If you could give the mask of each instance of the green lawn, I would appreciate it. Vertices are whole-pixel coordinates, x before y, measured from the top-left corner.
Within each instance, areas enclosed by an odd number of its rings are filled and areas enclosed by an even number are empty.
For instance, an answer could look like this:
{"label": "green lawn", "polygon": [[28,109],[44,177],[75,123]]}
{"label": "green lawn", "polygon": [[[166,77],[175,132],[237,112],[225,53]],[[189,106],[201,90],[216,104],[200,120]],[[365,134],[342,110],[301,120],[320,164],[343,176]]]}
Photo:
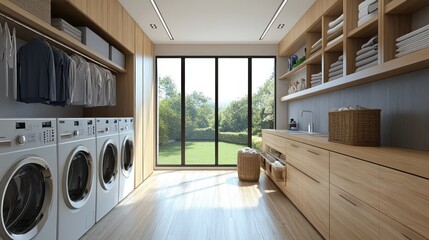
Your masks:
{"label": "green lawn", "polygon": [[[195,141],[193,142],[187,142],[185,154],[186,154],[186,164],[191,165],[214,165],[215,161],[215,146],[214,142],[200,141]],[[164,144],[159,147],[158,164],[161,165],[180,165],[181,159],[180,155],[181,153],[181,145],[180,141],[179,141],[167,144]],[[219,165],[236,164],[237,155],[237,151],[242,148],[247,146],[241,145],[222,142],[219,142]]]}

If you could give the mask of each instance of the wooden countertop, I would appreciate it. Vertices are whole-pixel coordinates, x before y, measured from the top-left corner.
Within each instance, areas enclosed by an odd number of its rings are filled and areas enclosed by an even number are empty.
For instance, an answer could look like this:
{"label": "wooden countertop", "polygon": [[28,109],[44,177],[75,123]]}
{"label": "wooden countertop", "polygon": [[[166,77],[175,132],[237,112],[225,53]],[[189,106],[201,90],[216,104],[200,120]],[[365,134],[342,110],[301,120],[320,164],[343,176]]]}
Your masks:
{"label": "wooden countertop", "polygon": [[356,158],[405,172],[409,173],[429,179],[429,151],[424,151],[390,146],[372,147],[365,147],[353,146],[329,142],[327,135],[290,134],[283,130],[263,130],[263,133],[276,135],[281,137],[310,145]]}

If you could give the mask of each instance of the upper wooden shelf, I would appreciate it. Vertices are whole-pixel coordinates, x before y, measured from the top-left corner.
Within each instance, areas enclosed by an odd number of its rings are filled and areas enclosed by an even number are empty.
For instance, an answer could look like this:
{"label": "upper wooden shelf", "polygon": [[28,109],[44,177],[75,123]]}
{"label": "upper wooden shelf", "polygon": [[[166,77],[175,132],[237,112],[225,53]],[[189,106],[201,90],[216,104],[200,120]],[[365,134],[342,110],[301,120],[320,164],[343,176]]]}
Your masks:
{"label": "upper wooden shelf", "polygon": [[294,68],[290,71],[286,73],[279,78],[281,80],[286,80],[293,76],[299,72],[305,69],[306,69],[306,65],[307,61],[302,62],[299,66]]}
{"label": "upper wooden shelf", "polygon": [[316,52],[311,55],[305,62],[306,65],[315,64],[321,64],[322,56],[322,50],[320,50]]}
{"label": "upper wooden shelf", "polygon": [[388,3],[385,7],[385,12],[388,14],[410,14],[420,9],[425,6],[429,5],[429,0],[392,0],[392,1]]}
{"label": "upper wooden shelf", "polygon": [[342,52],[343,50],[343,41],[344,37],[336,41],[332,44],[328,46],[326,46],[325,51],[326,52]]}
{"label": "upper wooden shelf", "polygon": [[287,95],[281,98],[281,101],[287,102],[335,91],[370,82],[388,78],[394,76],[418,70],[428,67],[429,61],[429,48],[427,48],[422,50],[406,55],[378,65],[346,76],[331,82],[324,83],[318,86],[307,89],[293,94]]}
{"label": "upper wooden shelf", "polygon": [[[0,0],[0,11],[11,17],[16,20],[39,32],[44,35],[57,41],[66,46],[74,51],[82,54],[94,60],[94,62],[104,66],[118,73],[124,73],[127,71],[125,69],[116,64],[97,53],[88,47],[65,33],[53,27],[48,23],[34,16],[11,2],[7,0]],[[20,37],[19,33],[17,37]]]}
{"label": "upper wooden shelf", "polygon": [[349,31],[348,37],[353,38],[368,38],[372,37],[377,34],[378,30],[378,16],[374,16],[374,17],[362,25],[358,27],[357,27],[350,32]]}

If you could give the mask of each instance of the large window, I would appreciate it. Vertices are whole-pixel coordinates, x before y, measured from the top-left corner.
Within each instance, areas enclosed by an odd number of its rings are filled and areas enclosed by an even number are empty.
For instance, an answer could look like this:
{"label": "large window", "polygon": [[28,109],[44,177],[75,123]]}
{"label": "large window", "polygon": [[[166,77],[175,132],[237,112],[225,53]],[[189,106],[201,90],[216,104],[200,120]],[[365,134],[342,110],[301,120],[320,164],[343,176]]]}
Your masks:
{"label": "large window", "polygon": [[247,146],[261,149],[261,130],[275,127],[275,57],[267,57],[157,57],[158,98],[158,151],[157,166],[223,166],[236,165],[237,150]]}

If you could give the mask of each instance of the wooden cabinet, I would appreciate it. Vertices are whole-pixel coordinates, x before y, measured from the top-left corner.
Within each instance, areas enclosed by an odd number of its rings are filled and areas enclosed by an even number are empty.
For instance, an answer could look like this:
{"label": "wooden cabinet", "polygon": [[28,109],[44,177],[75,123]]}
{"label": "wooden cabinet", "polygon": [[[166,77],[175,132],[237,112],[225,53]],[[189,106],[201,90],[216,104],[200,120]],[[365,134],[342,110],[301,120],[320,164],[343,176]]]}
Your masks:
{"label": "wooden cabinet", "polygon": [[87,0],[86,13],[89,18],[90,18],[103,29],[107,29],[108,19],[109,15],[108,14],[108,6],[107,1],[103,0]]}
{"label": "wooden cabinet", "polygon": [[427,239],[418,234],[409,228],[401,224],[387,216],[383,214],[380,214],[380,240],[427,240]]}
{"label": "wooden cabinet", "polygon": [[302,170],[302,144],[298,142],[290,140],[286,140],[286,162],[301,170]]}
{"label": "wooden cabinet", "polygon": [[321,234],[325,239],[329,239],[329,182],[322,180],[317,180],[309,176],[304,174],[303,177],[302,205],[302,210],[304,214],[307,218],[313,225]]}
{"label": "wooden cabinet", "polygon": [[380,172],[380,211],[393,219],[410,228],[425,237],[429,239],[429,180],[394,170],[385,167],[381,167]]}
{"label": "wooden cabinet", "polygon": [[340,154],[332,152],[330,154],[330,183],[348,192],[358,198],[362,201],[378,209],[379,207],[379,191],[380,187],[379,180],[379,166],[374,164]]}
{"label": "wooden cabinet", "polygon": [[123,34],[122,42],[125,47],[132,52],[134,52],[135,38],[135,23],[133,19],[124,8],[122,14],[123,19],[123,23],[122,36]]}
{"label": "wooden cabinet", "polygon": [[123,11],[122,7],[118,1],[119,0],[107,0],[107,8],[108,14],[107,29],[108,33],[115,38],[118,42],[122,42],[123,36],[122,30],[123,28],[123,19],[122,17]]}
{"label": "wooden cabinet", "polygon": [[69,1],[78,9],[83,13],[87,14],[87,2],[89,2],[92,0],[67,0]]}
{"label": "wooden cabinet", "polygon": [[285,151],[286,145],[286,139],[272,134],[268,134],[264,133],[263,136],[264,140],[264,144],[284,154],[286,154],[286,149]]}
{"label": "wooden cabinet", "polygon": [[303,179],[303,174],[297,169],[291,165],[287,165],[287,171],[286,188],[286,192],[289,199],[294,203],[297,208],[301,210],[302,208],[302,201]]}
{"label": "wooden cabinet", "polygon": [[302,144],[302,168],[303,172],[309,175],[318,181],[329,181],[329,151],[319,148],[304,144]]}
{"label": "wooden cabinet", "polygon": [[364,203],[355,197],[331,184],[330,187],[330,240],[342,240],[346,239],[351,240],[379,240],[379,211]]}

